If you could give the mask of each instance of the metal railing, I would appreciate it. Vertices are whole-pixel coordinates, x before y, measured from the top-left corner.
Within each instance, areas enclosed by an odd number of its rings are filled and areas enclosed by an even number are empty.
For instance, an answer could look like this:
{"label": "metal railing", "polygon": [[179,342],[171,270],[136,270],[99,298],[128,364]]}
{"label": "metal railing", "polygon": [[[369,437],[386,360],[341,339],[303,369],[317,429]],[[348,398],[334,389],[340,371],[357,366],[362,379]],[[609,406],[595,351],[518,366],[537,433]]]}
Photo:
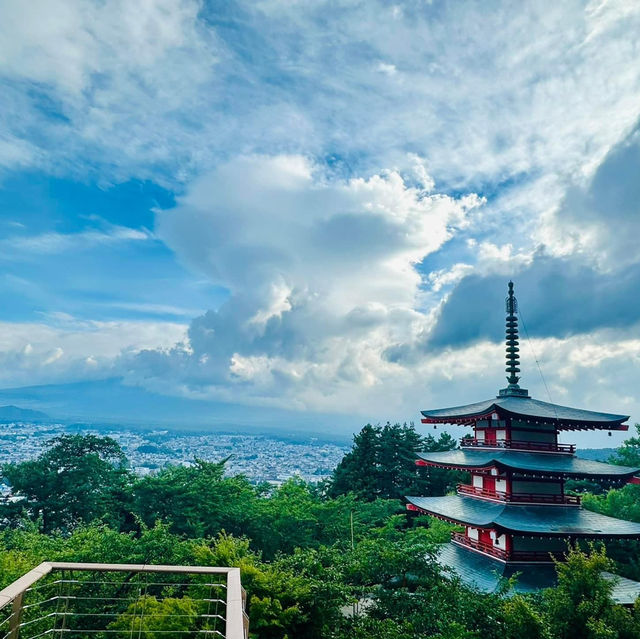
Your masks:
{"label": "metal railing", "polygon": [[152,639],[168,637],[174,639],[205,638],[248,639],[248,618],[245,612],[246,594],[241,585],[239,568],[222,567],[44,562],[0,592],[0,639],[35,639],[43,637],[78,639],[88,637],[105,638]]}
{"label": "metal railing", "polygon": [[508,440],[500,440],[490,441],[474,438],[462,438],[460,441],[460,447],[472,447],[503,448],[513,450],[540,452],[548,452],[568,454],[574,454],[576,450],[575,444],[567,444],[552,442],[541,442]]}
{"label": "metal railing", "polygon": [[572,505],[579,506],[581,503],[580,496],[560,494],[534,493],[509,493],[501,491],[486,489],[466,484],[457,484],[457,490],[458,494],[473,496],[507,503]]}

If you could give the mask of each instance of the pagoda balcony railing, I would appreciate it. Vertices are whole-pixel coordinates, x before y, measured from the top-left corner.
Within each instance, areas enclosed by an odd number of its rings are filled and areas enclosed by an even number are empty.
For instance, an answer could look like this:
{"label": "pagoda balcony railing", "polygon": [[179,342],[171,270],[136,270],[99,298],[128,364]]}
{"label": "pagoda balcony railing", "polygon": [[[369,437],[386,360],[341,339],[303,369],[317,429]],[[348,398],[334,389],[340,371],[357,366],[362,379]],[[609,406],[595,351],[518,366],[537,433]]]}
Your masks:
{"label": "pagoda balcony railing", "polygon": [[560,560],[564,559],[566,551],[532,551],[506,550],[496,546],[494,544],[471,538],[460,532],[453,532],[451,538],[453,543],[476,550],[502,560],[507,561],[534,562],[551,562],[554,558]]}
{"label": "pagoda balcony railing", "polygon": [[576,450],[575,444],[567,444],[551,442],[518,441],[510,440],[504,440],[488,441],[481,439],[467,437],[460,440],[461,447],[472,447],[501,448],[513,450],[556,453],[570,454],[574,454]]}
{"label": "pagoda balcony railing", "polygon": [[241,585],[239,568],[225,567],[44,562],[5,588],[0,593],[0,639],[34,639],[42,637],[66,637],[84,639],[92,636],[122,638],[151,637],[231,639],[247,639],[249,623],[245,610],[246,594]]}
{"label": "pagoda balcony railing", "polygon": [[474,549],[489,555],[505,561],[509,559],[508,552],[504,549],[495,546],[494,544],[470,538],[463,533],[453,532],[451,538],[453,543]]}
{"label": "pagoda balcony railing", "polygon": [[581,500],[579,496],[559,494],[533,493],[507,493],[502,491],[490,490],[466,484],[457,484],[457,490],[458,494],[471,496],[509,503],[534,504],[547,504],[570,505],[580,506]]}

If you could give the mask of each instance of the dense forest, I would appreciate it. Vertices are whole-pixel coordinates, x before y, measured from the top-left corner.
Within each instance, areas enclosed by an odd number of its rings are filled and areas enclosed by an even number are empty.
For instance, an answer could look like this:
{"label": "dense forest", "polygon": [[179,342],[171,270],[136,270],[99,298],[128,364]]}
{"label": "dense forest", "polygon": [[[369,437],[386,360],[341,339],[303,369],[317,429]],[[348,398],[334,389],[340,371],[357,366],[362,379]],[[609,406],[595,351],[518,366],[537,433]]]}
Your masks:
{"label": "dense forest", "polygon": [[[401,497],[406,494],[439,495],[448,493],[465,476],[457,472],[420,468],[414,464],[416,451],[453,449],[457,443],[447,435],[421,437],[411,425],[364,426],[328,483],[313,486],[295,478],[278,487],[251,484],[244,476],[225,477],[225,460],[214,463],[195,458],[191,467],[170,467],[145,477],[136,477],[128,468],[127,459],[116,442],[106,437],[71,435],[59,437],[35,460],[2,466],[3,481],[11,487],[14,497],[0,506],[0,587],[5,586],[43,560],[239,566],[247,593],[252,637],[264,639],[414,639],[433,636],[445,639],[573,638],[614,639],[640,638],[640,603],[631,610],[615,605],[611,597],[612,583],[600,577],[604,569],[640,580],[639,546],[634,542],[571,549],[566,563],[557,564],[558,586],[531,596],[513,595],[508,581],[493,595],[469,589],[434,560],[439,545],[448,539],[452,528],[437,520],[406,513]],[[582,493],[585,507],[616,517],[640,521],[640,485],[607,490],[577,482],[571,488]],[[626,441],[611,461],[640,467],[640,429],[637,436]],[[354,602],[364,599],[369,603],[358,615],[344,613]]]}

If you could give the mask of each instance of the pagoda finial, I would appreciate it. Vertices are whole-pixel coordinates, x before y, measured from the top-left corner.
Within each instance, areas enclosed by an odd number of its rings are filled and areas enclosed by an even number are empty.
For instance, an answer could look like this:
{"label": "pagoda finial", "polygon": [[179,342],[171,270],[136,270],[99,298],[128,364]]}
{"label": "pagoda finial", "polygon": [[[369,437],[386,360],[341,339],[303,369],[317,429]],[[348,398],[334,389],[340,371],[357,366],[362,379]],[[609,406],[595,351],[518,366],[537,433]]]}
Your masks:
{"label": "pagoda finial", "polygon": [[518,308],[517,300],[514,294],[514,286],[512,281],[508,282],[508,295],[505,301],[506,305],[506,367],[508,387],[500,391],[500,395],[528,396],[528,391],[519,387],[518,382],[520,378],[518,374],[520,370],[518,322],[517,316]]}
{"label": "pagoda finial", "polygon": [[519,345],[517,310],[517,300],[514,295],[513,286],[513,282],[509,280],[508,287],[508,295],[506,299],[506,362],[507,366],[506,371],[508,373],[507,380],[510,386],[512,385],[517,386],[520,377],[515,373],[520,373],[519,364]]}

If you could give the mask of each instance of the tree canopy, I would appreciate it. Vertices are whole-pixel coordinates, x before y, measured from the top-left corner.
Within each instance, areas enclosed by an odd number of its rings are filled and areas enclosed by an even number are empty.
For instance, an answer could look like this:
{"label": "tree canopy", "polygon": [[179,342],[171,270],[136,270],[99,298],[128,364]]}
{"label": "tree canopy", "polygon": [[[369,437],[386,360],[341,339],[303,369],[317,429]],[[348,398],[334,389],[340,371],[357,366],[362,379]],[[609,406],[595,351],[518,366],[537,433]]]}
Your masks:
{"label": "tree canopy", "polygon": [[379,498],[390,499],[401,499],[407,495],[444,495],[466,474],[458,472],[417,466],[415,462],[419,452],[449,450],[457,447],[457,443],[448,433],[442,433],[437,440],[434,436],[421,437],[412,425],[387,423],[384,427],[367,424],[354,438],[352,450],[346,454],[335,470],[329,488],[329,495],[336,496],[352,492],[361,499],[371,501]]}
{"label": "tree canopy", "polygon": [[[570,637],[640,639],[640,612],[616,605],[611,598],[612,582],[602,577],[602,570],[638,571],[636,542],[612,544],[609,558],[601,546],[571,547],[566,562],[557,564],[558,587],[533,595],[514,595],[510,583],[491,595],[469,588],[435,560],[439,544],[448,540],[452,526],[428,517],[407,517],[400,496],[408,492],[440,495],[455,486],[456,476],[424,473],[414,463],[418,450],[448,449],[456,445],[450,437],[420,437],[410,425],[365,426],[328,486],[315,486],[294,478],[277,487],[251,484],[244,476],[226,476],[224,459],[216,462],[195,459],[189,467],[169,467],[142,478],[132,474],[118,445],[108,438],[74,435],[54,439],[48,449],[32,461],[2,466],[3,477],[17,498],[0,505],[0,586],[5,586],[43,560],[239,566],[247,593],[253,639],[425,639],[565,639]],[[141,616],[133,633],[142,637],[182,636],[195,617],[196,609],[188,597],[159,599],[151,594],[137,604],[150,614]],[[640,519],[638,486],[628,486],[599,495],[584,494],[585,506],[611,515]],[[124,607],[123,617],[112,621],[111,629],[130,628],[132,616]]]}

